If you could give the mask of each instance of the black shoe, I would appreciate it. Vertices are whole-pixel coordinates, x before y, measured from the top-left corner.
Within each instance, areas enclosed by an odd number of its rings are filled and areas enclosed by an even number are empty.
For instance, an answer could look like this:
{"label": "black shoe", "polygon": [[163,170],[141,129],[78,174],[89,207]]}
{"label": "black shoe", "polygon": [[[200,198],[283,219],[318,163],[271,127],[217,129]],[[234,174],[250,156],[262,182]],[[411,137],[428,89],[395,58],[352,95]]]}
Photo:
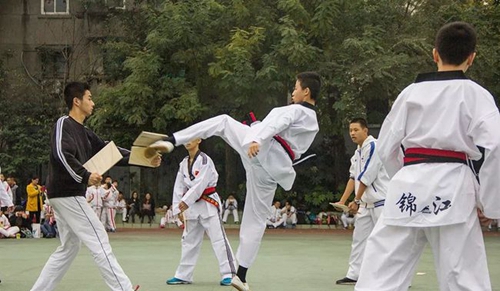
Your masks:
{"label": "black shoe", "polygon": [[338,285],[355,285],[357,282],[357,280],[354,280],[347,277],[344,278],[336,281],[337,286]]}

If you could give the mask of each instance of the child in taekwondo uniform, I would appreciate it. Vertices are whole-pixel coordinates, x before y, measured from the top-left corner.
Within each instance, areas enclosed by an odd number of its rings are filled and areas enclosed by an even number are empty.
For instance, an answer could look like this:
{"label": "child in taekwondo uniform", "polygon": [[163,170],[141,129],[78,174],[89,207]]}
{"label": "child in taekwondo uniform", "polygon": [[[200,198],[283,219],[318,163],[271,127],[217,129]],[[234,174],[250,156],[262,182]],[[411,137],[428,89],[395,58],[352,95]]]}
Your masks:
{"label": "child in taekwondo uniform", "polygon": [[211,158],[198,149],[202,139],[197,138],[186,143],[185,147],[189,153],[180,164],[174,187],[173,200],[173,214],[176,215],[183,211],[185,225],[182,240],[182,251],[180,263],[173,278],[166,281],[168,285],[192,284],[194,270],[199,254],[205,231],[210,239],[215,254],[219,263],[221,278],[220,285],[231,286],[231,280],[236,271],[233,253],[223,227],[221,219],[221,200],[215,189],[218,179],[218,174]]}

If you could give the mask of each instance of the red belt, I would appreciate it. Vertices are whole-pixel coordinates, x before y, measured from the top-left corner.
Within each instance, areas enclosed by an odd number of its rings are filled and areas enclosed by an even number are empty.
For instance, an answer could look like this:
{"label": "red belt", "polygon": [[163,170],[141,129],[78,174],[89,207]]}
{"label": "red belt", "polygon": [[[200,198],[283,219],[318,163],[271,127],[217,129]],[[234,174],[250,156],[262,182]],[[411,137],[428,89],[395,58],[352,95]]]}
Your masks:
{"label": "red belt", "polygon": [[203,200],[213,205],[219,209],[219,202],[208,195],[210,195],[216,192],[216,188],[214,187],[210,187],[205,189],[201,196],[197,201]]}
{"label": "red belt", "polygon": [[[283,138],[278,135],[275,135],[273,138],[282,146],[285,151],[292,161],[292,163],[295,159],[295,157],[294,153],[289,145]],[[249,120],[248,121],[246,120],[242,122],[242,123],[246,125],[251,125],[247,123],[249,122],[252,123],[256,121],[258,121],[257,120],[253,112],[250,112],[248,115]]]}
{"label": "red belt", "polygon": [[447,150],[436,149],[422,148],[410,148],[405,150],[404,166],[423,163],[460,163],[467,164],[467,157],[466,153]]}

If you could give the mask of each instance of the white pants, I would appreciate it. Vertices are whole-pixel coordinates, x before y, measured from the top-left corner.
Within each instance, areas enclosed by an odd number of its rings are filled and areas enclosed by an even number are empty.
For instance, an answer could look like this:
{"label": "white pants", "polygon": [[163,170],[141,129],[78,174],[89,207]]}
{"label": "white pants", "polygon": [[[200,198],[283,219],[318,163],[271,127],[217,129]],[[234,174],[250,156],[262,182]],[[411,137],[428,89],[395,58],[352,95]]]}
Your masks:
{"label": "white pants", "polygon": [[119,209],[115,209],[115,218],[117,213],[118,214],[121,213],[122,215],[122,220],[124,223],[127,219],[127,210],[126,208],[123,208]]}
{"label": "white pants", "polygon": [[19,227],[15,226],[10,226],[12,227],[4,228],[0,228],[0,234],[4,235],[3,236],[8,238],[13,236],[19,232],[20,231]]}
{"label": "white pants", "polygon": [[234,218],[234,222],[239,222],[239,217],[238,210],[236,209],[231,210],[227,209],[224,210],[223,218],[223,222],[227,222],[228,217],[230,213],[232,214]]}
{"label": "white pants", "polygon": [[419,259],[428,241],[434,255],[434,262],[439,284],[439,290],[444,291],[488,291],[492,290],[490,281],[482,232],[475,209],[468,216],[466,223],[435,227],[409,227],[389,226],[384,224],[384,217],[382,216],[369,238],[366,247],[364,261],[370,263],[362,266],[360,276],[355,288],[358,291],[400,291],[407,290]]}
{"label": "white pants", "polygon": [[83,196],[76,197],[54,198],[50,199],[50,203],[53,207],[58,227],[61,244],[50,257],[44,267],[39,277],[30,291],[47,291],[54,290],[69,268],[79,251],[82,243],[89,249],[95,262],[98,267],[105,282],[112,291],[132,291],[133,289],[131,282],[117,261],[112,251],[108,236],[102,224]]}
{"label": "white pants", "polygon": [[182,145],[195,138],[200,138],[205,139],[212,136],[219,136],[233,148],[239,154],[246,172],[246,198],[240,230],[240,242],[237,253],[237,258],[240,266],[248,268],[252,265],[256,258],[266,226],[266,218],[270,215],[270,210],[278,183],[273,179],[269,175],[256,158],[250,159],[247,155],[247,149],[243,148],[243,141],[250,127],[241,123],[226,115],[220,115],[195,124],[181,131],[174,133],[177,145]]}
{"label": "white pants", "polygon": [[114,219],[115,213],[115,209],[113,208],[108,207],[104,207],[101,209],[100,220],[101,222],[104,226],[106,230],[115,230],[116,228],[115,220]]}
{"label": "white pants", "polygon": [[341,218],[344,228],[347,228],[349,224],[355,225],[353,224],[355,224],[356,216],[352,217],[350,217],[346,215],[342,215]]}
{"label": "white pants", "polygon": [[349,260],[349,268],[346,277],[354,280],[358,279],[362,263],[367,239],[374,228],[383,210],[383,207],[371,208],[360,207],[358,211],[357,217],[355,223],[355,227],[353,233],[353,239],[351,248],[351,252]]}
{"label": "white pants", "polygon": [[222,279],[227,278],[231,278],[236,273],[234,256],[221,223],[219,215],[215,215],[204,219],[202,218],[191,220],[186,220],[186,224],[182,238],[182,250],[180,263],[175,273],[175,277],[182,280],[192,282],[193,278],[194,269],[199,255],[205,231],[211,242],[214,252],[219,263],[220,272]]}
{"label": "white pants", "polygon": [[272,219],[267,219],[266,221],[266,225],[275,227],[275,228],[281,225],[286,226],[286,218],[284,217],[282,217],[278,220]]}
{"label": "white pants", "polygon": [[287,214],[283,214],[283,218],[285,219],[284,225],[292,225],[297,224],[297,217],[296,213],[292,213],[289,217]]}

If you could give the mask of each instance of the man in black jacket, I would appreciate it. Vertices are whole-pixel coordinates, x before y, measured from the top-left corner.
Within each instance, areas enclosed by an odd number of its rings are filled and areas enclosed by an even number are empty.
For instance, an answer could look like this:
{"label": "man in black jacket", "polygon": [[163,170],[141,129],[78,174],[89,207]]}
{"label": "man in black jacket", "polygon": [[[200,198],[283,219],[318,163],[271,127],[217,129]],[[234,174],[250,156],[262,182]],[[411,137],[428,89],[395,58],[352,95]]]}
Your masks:
{"label": "man in black jacket", "polygon": [[[122,269],[112,251],[107,234],[102,223],[86,201],[85,196],[87,185],[99,183],[102,179],[101,173],[90,173],[82,165],[107,144],[93,132],[83,125],[85,118],[91,115],[94,107],[89,85],[82,83],[74,82],[68,84],[64,91],[65,101],[69,110],[69,115],[60,117],[53,130],[51,138],[51,149],[47,187],[47,197],[56,214],[61,244],[51,256],[47,262],[31,291],[45,291],[54,290],[70,266],[79,251],[82,242],[90,251],[107,285],[114,291],[127,291],[138,290],[138,285],[134,288],[130,280]],[[127,165],[130,152],[120,147],[120,151],[124,157],[117,165]],[[161,159],[158,155],[152,163],[155,167],[160,165]]]}

